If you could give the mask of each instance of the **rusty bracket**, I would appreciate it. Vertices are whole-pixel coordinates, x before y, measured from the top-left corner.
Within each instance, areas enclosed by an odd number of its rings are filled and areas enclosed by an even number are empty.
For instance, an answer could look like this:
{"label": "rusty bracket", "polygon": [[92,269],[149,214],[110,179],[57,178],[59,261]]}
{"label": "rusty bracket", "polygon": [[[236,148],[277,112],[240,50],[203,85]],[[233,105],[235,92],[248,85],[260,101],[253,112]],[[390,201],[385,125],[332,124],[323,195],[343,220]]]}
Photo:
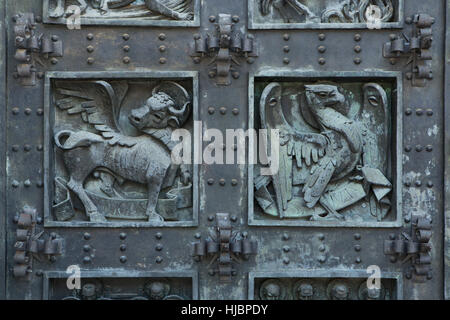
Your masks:
{"label": "rusty bracket", "polygon": [[28,278],[32,271],[32,266],[33,258],[39,260],[42,255],[46,256],[50,261],[54,261],[57,255],[62,255],[63,240],[53,233],[45,239],[41,239],[44,233],[43,231],[37,233],[36,226],[38,219],[38,215],[36,209],[25,206],[22,210],[15,218],[14,220],[17,225],[16,236],[16,241],[14,245],[15,251],[13,259],[15,264],[13,268],[13,275],[17,278]]}
{"label": "rusty bracket", "polygon": [[432,30],[431,26],[435,23],[435,19],[429,15],[421,13],[406,19],[407,23],[414,25],[411,37],[407,37],[404,33],[400,35],[391,34],[390,42],[385,43],[383,47],[383,57],[388,58],[394,63],[399,58],[408,58],[407,65],[411,64],[411,71],[406,74],[407,79],[412,81],[412,85],[416,87],[424,87],[427,80],[431,80],[433,77],[431,64],[427,61],[432,61]]}
{"label": "rusty bracket", "polygon": [[[239,21],[238,17],[227,14],[218,14],[218,23],[215,23],[216,33],[205,36],[198,35],[194,36],[195,41],[191,49],[191,56],[195,63],[200,63],[203,57],[208,57],[212,59],[209,64],[214,66],[209,73],[209,78],[216,78],[217,85],[226,86],[231,85],[231,77],[235,78],[239,78],[239,73],[235,67],[240,65],[239,58],[246,58],[247,62],[251,63],[252,59],[258,56],[258,52],[256,42],[252,35],[243,34],[234,30],[234,25]],[[216,17],[211,17],[210,22],[216,22]]]}
{"label": "rusty bracket", "polygon": [[416,276],[431,278],[432,274],[431,261],[431,245],[430,240],[432,236],[432,222],[430,218],[415,216],[412,218],[411,235],[404,232],[400,236],[391,235],[390,240],[385,240],[384,247],[384,253],[393,257],[392,262],[401,259],[403,263],[410,261],[412,262],[411,267]]}
{"label": "rusty bracket", "polygon": [[240,262],[240,257],[247,261],[251,255],[257,255],[257,241],[249,239],[247,233],[233,232],[229,215],[228,213],[216,213],[216,219],[217,225],[213,231],[207,239],[196,243],[194,243],[194,257],[199,261],[206,256],[212,257],[210,264],[217,261],[217,269],[213,271],[214,275],[217,271],[221,282],[231,282],[231,276],[235,274],[235,270],[233,268],[233,260]]}
{"label": "rusty bracket", "polygon": [[18,63],[15,71],[13,75],[14,78],[18,79],[23,86],[36,86],[36,75],[37,71],[36,64],[36,60],[42,64],[39,57],[41,56],[48,60],[49,59],[63,56],[63,43],[57,36],[53,36],[50,38],[42,34],[38,34],[36,31],[36,20],[33,13],[19,13],[12,18],[15,23],[14,30],[14,34],[16,51],[14,57]]}

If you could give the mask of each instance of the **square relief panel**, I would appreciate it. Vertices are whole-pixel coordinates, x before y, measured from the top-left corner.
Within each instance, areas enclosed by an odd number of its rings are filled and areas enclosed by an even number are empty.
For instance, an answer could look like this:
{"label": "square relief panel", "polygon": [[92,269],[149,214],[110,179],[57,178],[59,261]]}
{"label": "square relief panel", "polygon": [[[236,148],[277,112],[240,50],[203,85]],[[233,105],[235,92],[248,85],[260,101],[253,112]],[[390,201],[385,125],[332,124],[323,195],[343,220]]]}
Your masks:
{"label": "square relief panel", "polygon": [[[400,225],[402,213],[401,208],[402,138],[401,77],[395,73],[366,73],[342,72],[338,74],[310,72],[294,73],[277,73],[255,76],[250,82],[250,128],[269,130],[267,142],[259,135],[259,144],[250,143],[250,155],[259,150],[259,163],[249,167],[249,222],[253,225],[288,226],[336,226],[393,227]],[[279,148],[279,157],[271,159],[271,154],[277,154],[275,147]],[[269,163],[272,171],[268,173]],[[266,156],[269,161],[263,161]]]}
{"label": "square relief panel", "polygon": [[249,29],[360,29],[367,28],[371,29],[394,28],[400,28],[403,24],[403,0],[249,0]]}
{"label": "square relief panel", "polygon": [[189,226],[197,224],[198,182],[197,166],[190,164],[176,164],[172,162],[171,152],[179,142],[172,140],[172,133],[179,128],[192,135],[186,137],[188,146],[193,140],[193,122],[197,115],[197,74],[187,72],[159,73],[98,72],[80,73],[62,72],[47,74],[45,145],[46,178],[45,197],[45,222],[47,226],[106,226],[110,227],[141,226]]}
{"label": "square relief panel", "polygon": [[43,298],[49,300],[194,300],[198,298],[197,293],[196,274],[185,272],[169,272],[165,273],[157,272],[107,271],[81,271],[80,287],[69,289],[67,285],[67,273],[63,272],[47,272],[44,276],[44,287]]}
{"label": "square relief panel", "polygon": [[138,26],[159,26],[188,27],[199,26],[200,19],[199,14],[200,0],[96,0],[43,0],[44,23],[66,24],[71,25],[76,28],[75,24],[84,25],[115,25]]}
{"label": "square relief panel", "polygon": [[368,274],[364,271],[309,271],[294,272],[288,275],[287,274],[264,272],[257,272],[250,274],[249,295],[249,299],[260,300],[402,300],[402,285],[401,274],[391,273],[383,273],[378,285],[371,280],[368,287]]}

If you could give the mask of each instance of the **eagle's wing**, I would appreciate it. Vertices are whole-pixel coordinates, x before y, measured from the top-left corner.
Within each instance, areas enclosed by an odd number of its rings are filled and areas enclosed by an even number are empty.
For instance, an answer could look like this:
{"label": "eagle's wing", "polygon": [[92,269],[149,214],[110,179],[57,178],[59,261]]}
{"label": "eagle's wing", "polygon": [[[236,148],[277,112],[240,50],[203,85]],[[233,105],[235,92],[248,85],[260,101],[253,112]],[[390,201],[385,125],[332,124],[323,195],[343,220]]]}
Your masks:
{"label": "eagle's wing", "polygon": [[322,135],[311,132],[300,132],[289,124],[284,115],[282,104],[282,86],[278,83],[274,82],[266,86],[261,96],[260,103],[260,111],[261,129],[267,129],[268,141],[265,153],[270,154],[271,129],[278,129],[280,135],[279,158],[279,167],[277,172],[273,174],[272,178],[276,196],[278,210],[281,218],[284,216],[284,212],[288,206],[288,201],[292,200],[293,170],[293,162],[295,157],[295,165],[303,170],[310,170],[310,167],[318,162],[320,158],[324,156],[325,152],[326,139]]}
{"label": "eagle's wing", "polygon": [[102,81],[74,82],[66,83],[68,82],[57,82],[54,96],[55,104],[60,110],[64,111],[69,115],[80,115],[82,121],[89,124],[112,145],[118,144],[125,146],[131,146],[136,143],[135,139],[128,138],[121,133],[121,129],[118,122],[121,103],[128,89],[128,84],[124,81],[120,81],[113,83]]}

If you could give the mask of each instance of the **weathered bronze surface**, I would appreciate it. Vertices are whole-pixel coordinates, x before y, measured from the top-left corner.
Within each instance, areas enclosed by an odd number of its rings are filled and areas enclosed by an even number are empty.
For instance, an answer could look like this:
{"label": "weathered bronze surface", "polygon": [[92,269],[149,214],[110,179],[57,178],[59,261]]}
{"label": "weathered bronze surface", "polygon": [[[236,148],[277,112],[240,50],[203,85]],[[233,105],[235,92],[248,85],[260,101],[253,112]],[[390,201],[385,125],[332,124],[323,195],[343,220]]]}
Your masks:
{"label": "weathered bronze surface", "polygon": [[[391,0],[207,0],[103,0],[0,1],[0,81],[1,177],[0,253],[0,299],[167,299],[348,300],[442,299],[450,297],[448,204],[450,144],[448,100],[450,38],[446,22],[449,18],[449,1]],[[225,138],[227,129],[279,129],[279,170],[270,177],[260,174],[266,164],[171,164],[174,142],[169,137],[178,128],[191,134],[190,149],[209,152],[208,128],[223,133],[223,152],[237,158],[238,140]],[[261,145],[249,135],[244,148],[246,161],[255,151],[270,156],[271,144]],[[81,288],[67,288],[67,269],[80,268]],[[379,289],[366,286],[373,269],[381,271]]]}

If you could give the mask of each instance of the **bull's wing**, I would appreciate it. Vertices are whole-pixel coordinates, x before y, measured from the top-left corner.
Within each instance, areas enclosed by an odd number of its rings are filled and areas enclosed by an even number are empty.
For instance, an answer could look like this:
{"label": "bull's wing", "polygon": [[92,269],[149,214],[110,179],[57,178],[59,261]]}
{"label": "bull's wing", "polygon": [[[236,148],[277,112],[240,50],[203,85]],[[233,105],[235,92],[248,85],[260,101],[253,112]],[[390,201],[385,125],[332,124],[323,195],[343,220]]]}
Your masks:
{"label": "bull's wing", "polygon": [[121,134],[121,129],[118,121],[121,103],[128,89],[128,84],[124,81],[118,81],[114,83],[103,81],[87,81],[85,82],[71,82],[69,86],[64,82],[57,83],[55,93],[55,104],[60,110],[64,111],[69,115],[79,115],[82,121],[89,124],[113,145],[117,144],[125,146],[132,146],[136,141]]}
{"label": "bull's wing", "polygon": [[[308,170],[310,166],[318,162],[320,158],[324,155],[324,148],[322,148],[312,141],[314,137],[320,135],[310,132],[300,132],[289,124],[286,120],[282,106],[282,86],[278,83],[274,82],[269,84],[263,91],[260,102],[260,109],[261,129],[267,129],[268,141],[266,150],[266,154],[270,153],[271,129],[278,129],[280,134],[279,159],[279,167],[277,172],[272,176],[274,188],[276,195],[278,211],[281,218],[288,206],[288,201],[292,200],[293,170],[293,160],[296,159],[295,165],[303,170]],[[311,135],[311,137],[306,137],[306,135]]]}

